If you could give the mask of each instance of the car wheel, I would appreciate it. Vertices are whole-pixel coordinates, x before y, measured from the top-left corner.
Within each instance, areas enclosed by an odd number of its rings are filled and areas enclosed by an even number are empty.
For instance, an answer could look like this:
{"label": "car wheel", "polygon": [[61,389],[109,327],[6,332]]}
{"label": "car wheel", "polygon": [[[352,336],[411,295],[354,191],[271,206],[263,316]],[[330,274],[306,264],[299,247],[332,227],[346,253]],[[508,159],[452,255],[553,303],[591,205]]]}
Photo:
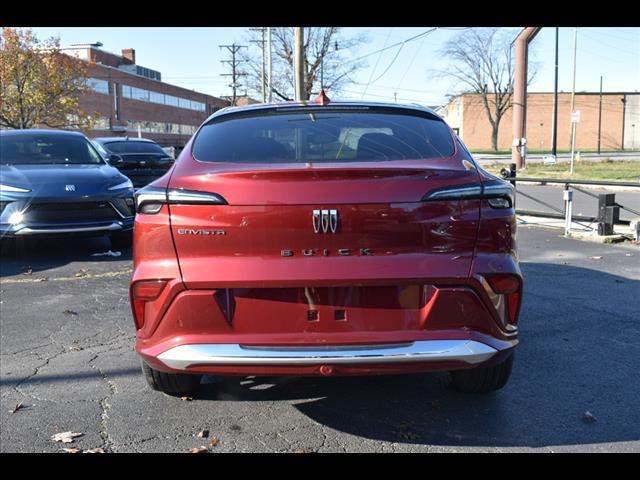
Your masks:
{"label": "car wheel", "polygon": [[172,374],[158,371],[151,368],[143,361],[141,361],[142,369],[146,380],[149,386],[153,389],[171,395],[176,396],[191,395],[197,393],[202,375],[196,374]]}
{"label": "car wheel", "polygon": [[482,368],[475,368],[450,372],[452,379],[452,384],[455,389],[464,393],[485,393],[497,390],[503,387],[508,381],[511,372],[515,354],[511,354],[507,359],[498,364]]}
{"label": "car wheel", "polygon": [[133,231],[126,231],[124,232],[119,232],[111,234],[110,237],[112,248],[117,249],[126,249],[132,247],[133,237]]}

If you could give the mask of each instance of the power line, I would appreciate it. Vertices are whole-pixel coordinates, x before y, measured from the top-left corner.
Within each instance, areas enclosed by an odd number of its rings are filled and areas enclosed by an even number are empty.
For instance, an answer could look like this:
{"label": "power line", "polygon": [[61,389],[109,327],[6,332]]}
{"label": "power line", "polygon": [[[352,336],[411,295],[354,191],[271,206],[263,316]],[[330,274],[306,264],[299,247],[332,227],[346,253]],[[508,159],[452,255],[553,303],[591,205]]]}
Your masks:
{"label": "power line", "polygon": [[395,47],[399,46],[399,45],[408,43],[417,39],[441,27],[435,27],[405,40],[383,48],[367,54],[352,60],[352,62],[356,62],[363,59],[376,54]]}
{"label": "power line", "polygon": [[[373,81],[371,81],[371,77],[373,77],[373,72],[367,85],[366,86],[364,91],[362,95],[364,97],[368,89],[369,85],[376,82],[384,76],[395,62],[403,48],[409,42],[425,36],[432,32],[437,30],[440,27],[435,27],[420,34],[410,38],[402,42],[400,42],[395,46],[399,45],[400,47],[398,51],[386,70]],[[382,49],[381,52],[387,49]]]}
{"label": "power line", "polygon": [[[382,56],[382,52],[384,51],[384,47],[382,50],[380,50],[380,55],[379,55],[373,68],[370,75],[369,80],[366,85],[363,93],[362,94],[362,98],[365,95],[368,88],[369,83],[370,84],[376,69]],[[386,46],[387,43],[390,37],[390,36],[393,29],[392,27],[388,32],[387,37],[385,40],[384,46]]]}
{"label": "power line", "polygon": [[425,39],[426,41],[426,35],[422,40],[415,52],[414,55],[411,60],[400,80],[395,88],[395,90],[399,90],[402,83],[413,64],[424,44]]}

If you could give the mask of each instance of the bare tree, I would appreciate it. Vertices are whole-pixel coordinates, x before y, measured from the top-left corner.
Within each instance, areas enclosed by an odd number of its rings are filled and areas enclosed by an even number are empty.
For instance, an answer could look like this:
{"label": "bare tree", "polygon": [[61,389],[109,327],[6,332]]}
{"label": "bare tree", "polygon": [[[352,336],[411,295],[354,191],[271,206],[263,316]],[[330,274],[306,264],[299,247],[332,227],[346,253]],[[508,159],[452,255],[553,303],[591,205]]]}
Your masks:
{"label": "bare tree", "polygon": [[[499,28],[475,28],[464,31],[447,41],[441,50],[441,54],[450,60],[449,66],[444,70],[432,70],[432,75],[454,79],[460,88],[459,93],[475,93],[479,94],[492,129],[491,145],[493,150],[498,150],[498,135],[500,123],[504,115],[512,105],[514,71],[511,50],[511,43],[516,34],[514,30]],[[529,83],[535,74],[535,66],[529,67]]]}
{"label": "bare tree", "polygon": [[[348,38],[343,37],[339,27],[304,27],[304,70],[306,99],[320,90],[321,75],[325,91],[339,94],[345,86],[352,82],[351,75],[366,65],[361,61],[352,61],[347,53],[367,40],[364,35]],[[294,88],[293,68],[294,56],[294,27],[272,27],[272,90],[274,95],[281,100],[292,100]],[[257,96],[261,96],[262,88],[262,51],[254,48],[244,54],[245,66],[249,89]],[[250,41],[263,40],[260,32],[250,31]]]}

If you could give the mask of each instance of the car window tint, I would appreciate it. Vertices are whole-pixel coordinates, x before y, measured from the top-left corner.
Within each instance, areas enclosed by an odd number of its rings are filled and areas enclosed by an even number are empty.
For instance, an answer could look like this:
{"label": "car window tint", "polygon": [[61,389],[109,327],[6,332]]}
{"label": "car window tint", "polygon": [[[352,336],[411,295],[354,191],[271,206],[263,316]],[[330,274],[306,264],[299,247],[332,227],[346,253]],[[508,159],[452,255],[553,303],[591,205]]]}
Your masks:
{"label": "car window tint", "polygon": [[105,149],[112,153],[119,154],[133,154],[140,153],[161,154],[165,154],[164,150],[156,143],[133,141],[122,141],[120,142],[107,142],[102,144]]}
{"label": "car window tint", "polygon": [[451,132],[443,121],[434,117],[407,114],[340,111],[330,112],[282,113],[251,116],[220,118],[202,127],[194,140],[193,153],[196,160],[214,162],[247,162],[264,163],[287,162],[311,162],[376,161],[422,159],[451,156],[455,151]]}
{"label": "car window tint", "polygon": [[97,164],[103,163],[102,159],[85,138],[80,136],[70,135],[22,134],[3,134],[0,143],[0,162],[4,164]]}

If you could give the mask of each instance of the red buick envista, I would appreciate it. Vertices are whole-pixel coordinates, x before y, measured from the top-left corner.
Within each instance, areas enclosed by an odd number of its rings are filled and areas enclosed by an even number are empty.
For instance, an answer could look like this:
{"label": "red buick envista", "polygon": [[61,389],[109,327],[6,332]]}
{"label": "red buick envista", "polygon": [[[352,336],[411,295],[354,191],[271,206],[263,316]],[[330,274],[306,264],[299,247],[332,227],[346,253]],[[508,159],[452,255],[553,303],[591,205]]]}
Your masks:
{"label": "red buick envista", "polygon": [[211,115],[198,130],[169,172],[137,193],[134,235],[134,271],[129,291],[137,334],[136,349],[142,359],[142,367],[151,388],[171,394],[188,394],[197,389],[202,375],[360,375],[450,371],[453,387],[462,392],[487,392],[504,387],[509,377],[518,340],[518,318],[523,282],[517,259],[513,186],[481,169],[453,131],[433,111],[419,106],[362,102],[330,102],[322,93],[317,102],[268,104],[226,108]]}

